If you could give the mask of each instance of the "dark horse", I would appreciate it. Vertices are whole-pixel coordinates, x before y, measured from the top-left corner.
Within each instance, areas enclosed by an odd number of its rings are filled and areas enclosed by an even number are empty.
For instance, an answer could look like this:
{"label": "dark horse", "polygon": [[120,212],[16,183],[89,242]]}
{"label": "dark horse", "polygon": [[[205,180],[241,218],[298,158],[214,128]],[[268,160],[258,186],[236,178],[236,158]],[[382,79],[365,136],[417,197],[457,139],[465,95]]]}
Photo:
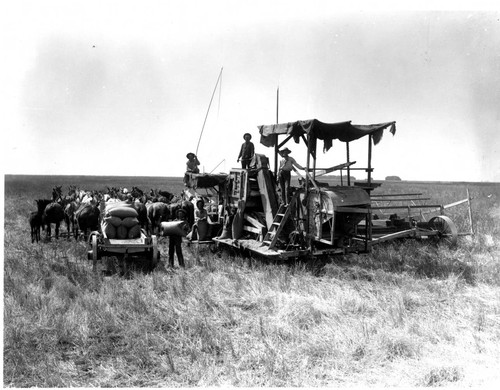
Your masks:
{"label": "dark horse", "polygon": [[47,237],[51,237],[51,224],[55,224],[55,234],[57,239],[59,236],[59,227],[61,222],[64,218],[64,211],[62,206],[58,203],[51,200],[41,199],[36,200],[38,210],[37,214],[41,216],[41,224],[47,226]]}
{"label": "dark horse", "polygon": [[138,217],[139,225],[147,231],[145,232],[149,232],[149,221],[147,208],[145,204],[138,200],[135,200],[132,204],[135,209],[138,213]]}
{"label": "dark horse", "polygon": [[67,226],[68,232],[68,238],[70,238],[70,233],[74,233],[75,227],[74,220],[75,222],[74,215],[78,207],[78,203],[75,201],[70,201],[64,208],[64,218]]}
{"label": "dark horse", "polygon": [[151,225],[151,233],[154,234],[157,226],[158,231],[160,231],[161,222],[169,220],[170,214],[169,205],[165,203],[161,202],[156,202],[147,205],[147,214],[149,221]]}
{"label": "dark horse", "polygon": [[188,224],[191,226],[194,224],[194,207],[193,203],[187,200],[180,200],[175,203],[173,203],[169,204],[170,215],[173,216],[177,215],[177,211],[181,209],[185,212]]}
{"label": "dark horse", "polygon": [[42,221],[42,215],[37,211],[33,212],[31,212],[29,219],[31,230],[31,239],[32,243],[36,241],[37,243],[40,239],[40,229],[43,228]]}
{"label": "dark horse", "polygon": [[78,237],[79,229],[83,232],[85,240],[87,237],[87,231],[99,230],[99,223],[100,211],[97,205],[89,203],[87,203],[79,206],[74,215],[74,222],[75,220],[74,229],[75,239],[79,238]]}

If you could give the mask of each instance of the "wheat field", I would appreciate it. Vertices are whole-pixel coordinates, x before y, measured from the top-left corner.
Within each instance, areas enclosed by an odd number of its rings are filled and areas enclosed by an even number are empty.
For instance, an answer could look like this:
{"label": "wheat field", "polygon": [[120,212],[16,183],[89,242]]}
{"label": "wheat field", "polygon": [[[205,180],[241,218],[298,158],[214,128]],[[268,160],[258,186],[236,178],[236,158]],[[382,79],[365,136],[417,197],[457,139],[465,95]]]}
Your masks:
{"label": "wheat field", "polygon": [[[473,198],[473,216],[476,234],[472,237],[460,237],[458,247],[452,248],[413,240],[397,241],[378,246],[370,255],[355,255],[333,258],[325,265],[313,261],[291,264],[270,264],[229,251],[213,253],[205,248],[184,247],[187,269],[159,267],[152,273],[136,272],[129,278],[96,274],[86,256],[88,245],[83,240],[61,239],[31,244],[28,214],[36,209],[33,199],[50,197],[52,186],[63,185],[64,192],[71,183],[87,189],[102,189],[106,186],[137,186],[144,189],[159,188],[177,192],[182,184],[182,178],[39,177],[6,175],[5,180],[4,215],[4,345],[3,386],[8,387],[130,387],[259,386],[482,386],[500,383],[500,197],[500,184],[462,183],[385,183],[377,192],[421,191],[437,202],[448,203],[464,198],[467,186]],[[461,231],[467,230],[467,211],[459,208],[453,217]],[[161,262],[166,262],[167,242],[160,239]]]}

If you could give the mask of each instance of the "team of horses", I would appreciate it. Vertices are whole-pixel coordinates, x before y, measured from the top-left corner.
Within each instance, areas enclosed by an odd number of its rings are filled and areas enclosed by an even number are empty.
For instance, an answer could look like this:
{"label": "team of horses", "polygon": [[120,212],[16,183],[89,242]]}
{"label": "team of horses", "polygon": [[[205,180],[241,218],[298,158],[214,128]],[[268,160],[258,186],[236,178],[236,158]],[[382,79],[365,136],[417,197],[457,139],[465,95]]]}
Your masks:
{"label": "team of horses", "polygon": [[159,233],[161,222],[174,219],[179,209],[183,209],[187,216],[187,221],[191,226],[194,222],[194,205],[190,200],[186,199],[183,193],[177,196],[170,192],[158,189],[145,192],[134,186],[130,191],[125,188],[107,187],[105,191],[82,190],[71,184],[66,194],[63,194],[62,186],[53,187],[51,199],[36,199],[37,211],[31,212],[29,219],[31,230],[31,242],[37,242],[41,239],[40,230],[46,230],[46,236],[49,240],[52,235],[51,226],[55,224],[55,238],[59,239],[60,224],[64,221],[67,227],[67,235],[69,239],[72,235],[77,239],[82,233],[85,239],[91,231],[98,230],[101,219],[104,215],[106,204],[125,201],[131,204],[137,211],[139,224],[148,234]]}

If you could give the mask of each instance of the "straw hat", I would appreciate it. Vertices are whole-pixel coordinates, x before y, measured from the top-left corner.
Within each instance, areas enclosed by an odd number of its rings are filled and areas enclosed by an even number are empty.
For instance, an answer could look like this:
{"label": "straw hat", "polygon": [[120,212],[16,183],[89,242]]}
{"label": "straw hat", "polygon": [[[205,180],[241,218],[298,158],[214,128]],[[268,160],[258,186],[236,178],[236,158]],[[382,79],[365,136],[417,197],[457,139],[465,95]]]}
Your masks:
{"label": "straw hat", "polygon": [[283,154],[287,153],[288,154],[292,153],[291,152],[291,150],[287,148],[283,148],[285,149],[280,150],[278,153],[283,156]]}

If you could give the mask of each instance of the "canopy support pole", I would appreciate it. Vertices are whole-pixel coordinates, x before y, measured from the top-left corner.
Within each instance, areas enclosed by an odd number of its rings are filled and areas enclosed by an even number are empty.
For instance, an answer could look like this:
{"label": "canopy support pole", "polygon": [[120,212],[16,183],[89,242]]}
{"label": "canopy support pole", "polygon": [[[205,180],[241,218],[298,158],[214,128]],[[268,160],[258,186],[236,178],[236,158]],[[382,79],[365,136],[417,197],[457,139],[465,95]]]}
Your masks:
{"label": "canopy support pole", "polygon": [[[310,152],[311,154],[310,148],[310,144],[309,139],[310,141],[310,136],[308,132],[307,137],[307,143],[306,141],[307,149],[306,170],[306,173],[310,172],[309,171],[310,163]],[[309,186],[309,181],[307,175],[306,175],[306,179],[305,188],[306,194],[308,194]]]}
{"label": "canopy support pole", "polygon": [[367,183],[368,181],[368,186],[371,186],[371,174],[372,170],[371,168],[372,150],[372,135],[370,134],[368,138],[368,178]]}
{"label": "canopy support pole", "polygon": [[275,178],[277,178],[278,166],[278,149],[279,151],[278,144],[278,135],[276,134],[275,136],[276,138],[274,150],[274,174]]}
{"label": "canopy support pole", "polygon": [[[346,142],[346,150],[347,164],[351,163],[350,162],[350,157],[349,142]],[[348,165],[347,168],[347,185],[349,186],[351,185],[350,180],[350,165]]]}
{"label": "canopy support pole", "polygon": [[316,178],[316,158],[314,154],[313,159],[313,180],[317,179]]}
{"label": "canopy support pole", "polygon": [[[305,193],[306,207],[309,208],[309,175],[310,159],[310,135],[308,131],[307,136],[307,143],[306,141],[307,149],[306,169],[305,184]],[[310,230],[310,217],[311,217],[309,212],[307,212],[306,215],[306,235],[309,236]],[[312,240],[310,243],[310,248],[308,249],[312,250]],[[314,171],[312,175],[315,175]]]}

